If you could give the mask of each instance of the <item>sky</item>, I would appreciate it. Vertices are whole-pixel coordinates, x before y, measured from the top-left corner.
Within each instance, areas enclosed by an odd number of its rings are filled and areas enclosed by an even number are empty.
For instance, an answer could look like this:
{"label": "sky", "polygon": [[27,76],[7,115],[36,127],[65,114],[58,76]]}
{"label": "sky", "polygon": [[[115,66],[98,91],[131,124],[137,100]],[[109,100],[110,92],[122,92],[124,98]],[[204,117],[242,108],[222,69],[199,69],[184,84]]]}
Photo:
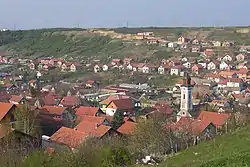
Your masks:
{"label": "sky", "polygon": [[168,27],[179,26],[237,26],[250,25],[250,12],[249,8],[250,4],[250,0],[39,0],[0,0],[0,4],[1,8],[0,13],[0,28],[14,29],[12,28],[21,29],[47,28],[56,27],[73,27],[78,26],[82,28],[113,27],[124,27],[128,23],[129,27],[137,27],[160,26]]}

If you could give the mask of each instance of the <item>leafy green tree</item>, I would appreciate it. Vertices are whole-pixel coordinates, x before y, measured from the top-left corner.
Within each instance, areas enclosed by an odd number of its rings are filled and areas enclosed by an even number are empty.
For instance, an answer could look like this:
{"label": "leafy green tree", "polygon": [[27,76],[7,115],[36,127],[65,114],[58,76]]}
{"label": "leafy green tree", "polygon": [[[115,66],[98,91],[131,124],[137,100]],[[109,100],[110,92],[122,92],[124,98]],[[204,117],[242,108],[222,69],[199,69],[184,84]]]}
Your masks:
{"label": "leafy green tree", "polygon": [[112,122],[112,127],[113,129],[117,129],[121,126],[124,121],[124,113],[122,111],[118,110],[117,110],[114,115]]}

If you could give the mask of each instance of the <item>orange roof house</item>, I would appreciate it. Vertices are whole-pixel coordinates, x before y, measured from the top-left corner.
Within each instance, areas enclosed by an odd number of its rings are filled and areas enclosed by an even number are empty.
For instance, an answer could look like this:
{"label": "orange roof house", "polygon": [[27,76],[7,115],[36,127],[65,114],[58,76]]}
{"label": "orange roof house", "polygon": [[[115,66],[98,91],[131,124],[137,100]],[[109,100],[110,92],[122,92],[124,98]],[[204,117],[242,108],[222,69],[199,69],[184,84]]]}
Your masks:
{"label": "orange roof house", "polygon": [[14,104],[10,103],[6,103],[0,102],[0,122],[3,121],[8,121],[13,117],[13,113],[12,113],[14,110],[16,106]]}
{"label": "orange roof house", "polygon": [[96,137],[102,137],[106,134],[108,134],[108,133],[111,129],[111,127],[104,125],[101,123],[100,122],[88,121],[84,120],[86,121],[83,121],[77,125],[74,129],[78,131],[82,132],[89,135],[89,136]]}
{"label": "orange roof house", "polygon": [[230,114],[226,113],[220,113],[214,112],[202,111],[199,115],[197,119],[204,121],[211,122],[218,128],[223,126],[228,120],[231,116]]}
{"label": "orange roof house", "polygon": [[156,103],[155,106],[154,106],[152,111],[146,114],[146,117],[149,117],[155,114],[163,114],[169,116],[171,116],[173,114],[174,110],[174,109],[169,106],[168,104],[160,103]]}
{"label": "orange roof house", "polygon": [[56,106],[59,102],[60,100],[60,96],[59,98],[57,94],[53,92],[50,92],[44,96],[43,101],[44,105],[52,106]]}
{"label": "orange roof house", "polygon": [[211,132],[215,134],[216,130],[215,131],[215,126],[212,122],[207,120],[203,120],[188,118],[182,117],[178,122],[172,125],[171,124],[171,129],[175,131],[187,132],[191,133],[191,134],[196,136],[200,136],[201,134],[206,132],[206,129],[211,130]]}
{"label": "orange roof house", "polygon": [[113,100],[124,99],[129,99],[129,96],[117,95],[114,95],[110,96],[104,100],[100,102],[100,104],[105,105],[111,104],[109,103]]}
{"label": "orange roof house", "polygon": [[18,104],[24,102],[23,99],[24,101],[24,97],[19,95],[20,96],[15,95],[12,95],[10,100],[8,101],[13,104]]}
{"label": "orange roof house", "polygon": [[126,121],[116,130],[120,133],[126,135],[132,135],[136,127],[136,123],[130,121]]}
{"label": "orange roof house", "polygon": [[102,124],[106,122],[108,120],[104,117],[99,117],[93,116],[81,115],[79,116],[78,114],[78,120],[81,122],[79,124],[83,122],[87,122],[85,121],[89,122],[93,122],[97,124]]}
{"label": "orange roof house", "polygon": [[56,143],[68,146],[69,148],[74,149],[78,148],[81,145],[88,135],[82,132],[72,129],[64,127],[61,127],[60,129],[53,134],[50,138],[50,140]]}
{"label": "orange roof house", "polygon": [[237,71],[236,72],[239,77],[239,78],[243,79],[247,79],[250,74],[250,71],[249,70],[245,68],[242,68]]}
{"label": "orange roof house", "polygon": [[81,104],[80,99],[76,96],[66,96],[61,100],[60,105],[61,106],[68,107],[72,107],[73,108],[79,106]]}
{"label": "orange roof house", "polygon": [[133,111],[134,107],[131,99],[115,99],[117,100],[112,100],[107,106],[105,109],[106,115],[113,116],[116,111],[119,110],[120,112],[124,112],[125,115],[129,115]]}
{"label": "orange roof house", "polygon": [[115,99],[117,100],[112,100],[107,107],[107,108],[111,107],[109,108],[113,108],[121,110],[129,110],[134,108],[132,102],[132,100],[130,99]]}
{"label": "orange roof house", "polygon": [[44,107],[40,108],[39,117],[40,118],[42,122],[49,123],[55,123],[59,126],[61,122],[62,125],[70,123],[74,120],[74,116],[70,113],[66,107],[54,106],[42,106]]}
{"label": "orange roof house", "polygon": [[240,99],[240,101],[244,100],[248,100],[249,96],[250,95],[244,94],[236,94],[234,93],[230,95],[237,101],[239,101]]}
{"label": "orange roof house", "polygon": [[192,66],[192,72],[198,74],[203,68],[204,67],[200,64],[196,64]]}
{"label": "orange roof house", "polygon": [[60,115],[61,115],[65,112],[66,108],[66,107],[52,106],[43,106],[42,109],[43,110],[51,114]]}
{"label": "orange roof house", "polygon": [[237,78],[238,76],[236,72],[234,71],[222,71],[218,74],[221,75],[222,77],[229,78]]}
{"label": "orange roof house", "polygon": [[101,112],[100,108],[96,107],[82,106],[80,106],[76,111],[76,115],[79,116],[83,115],[92,116],[97,116],[99,112],[100,114]]}

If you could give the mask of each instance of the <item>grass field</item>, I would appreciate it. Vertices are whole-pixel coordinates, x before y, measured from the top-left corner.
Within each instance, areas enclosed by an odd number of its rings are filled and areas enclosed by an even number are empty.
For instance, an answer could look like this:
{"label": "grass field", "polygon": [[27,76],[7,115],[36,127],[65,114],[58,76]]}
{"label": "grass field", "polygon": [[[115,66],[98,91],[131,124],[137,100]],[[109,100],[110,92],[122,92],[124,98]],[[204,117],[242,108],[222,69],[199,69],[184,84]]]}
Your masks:
{"label": "grass field", "polygon": [[246,167],[250,166],[250,126],[248,125],[247,127],[241,128],[232,133],[229,133],[223,136],[218,137],[211,141],[205,142],[195,147],[186,150],[172,157],[167,159],[167,160],[159,166],[164,167]]}

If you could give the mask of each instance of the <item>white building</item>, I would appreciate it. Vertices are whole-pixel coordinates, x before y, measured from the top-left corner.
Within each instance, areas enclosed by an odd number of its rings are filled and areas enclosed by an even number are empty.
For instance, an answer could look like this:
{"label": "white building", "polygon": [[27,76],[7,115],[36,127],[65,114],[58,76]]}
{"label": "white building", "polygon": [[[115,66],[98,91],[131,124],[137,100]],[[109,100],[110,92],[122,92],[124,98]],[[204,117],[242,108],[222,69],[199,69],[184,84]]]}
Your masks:
{"label": "white building", "polygon": [[229,65],[227,63],[223,62],[221,62],[220,65],[220,70],[224,70],[229,69]]}
{"label": "white building", "polygon": [[108,71],[109,68],[108,65],[107,66],[106,64],[102,66],[102,70],[104,71]]}
{"label": "white building", "polygon": [[95,65],[94,68],[94,73],[96,73],[100,72],[100,66],[99,65]]}
{"label": "white building", "polygon": [[216,64],[213,62],[211,62],[207,64],[207,69],[210,70],[215,70],[216,68]]}
{"label": "white building", "polygon": [[145,73],[149,73],[149,68],[146,64],[143,68],[142,66],[142,72]]}
{"label": "white building", "polygon": [[230,55],[226,55],[223,57],[223,61],[232,61],[233,59]]}
{"label": "white building", "polygon": [[170,48],[174,48],[177,47],[177,43],[171,42],[169,43],[168,44],[169,49]]}
{"label": "white building", "polygon": [[185,74],[185,78],[183,83],[185,84],[181,85],[181,101],[180,110],[177,115],[177,121],[179,121],[181,117],[192,117],[192,115],[190,113],[193,109],[192,97],[192,93],[193,85],[191,84],[191,80],[190,76],[186,73]]}
{"label": "white building", "polygon": [[186,68],[191,68],[191,63],[189,62],[187,62],[182,65]]}

